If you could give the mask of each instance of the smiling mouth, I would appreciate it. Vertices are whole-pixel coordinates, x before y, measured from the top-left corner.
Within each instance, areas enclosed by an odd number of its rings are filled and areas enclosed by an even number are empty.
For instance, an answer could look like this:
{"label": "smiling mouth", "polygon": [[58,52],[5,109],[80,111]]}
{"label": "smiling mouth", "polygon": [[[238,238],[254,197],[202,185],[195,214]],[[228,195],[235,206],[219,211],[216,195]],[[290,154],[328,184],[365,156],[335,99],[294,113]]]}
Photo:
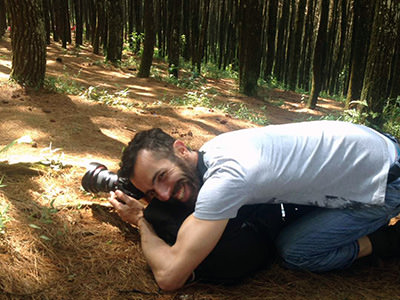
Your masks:
{"label": "smiling mouth", "polygon": [[185,188],[183,184],[182,184],[180,188],[176,194],[175,193],[175,198],[180,201],[183,199],[185,191]]}

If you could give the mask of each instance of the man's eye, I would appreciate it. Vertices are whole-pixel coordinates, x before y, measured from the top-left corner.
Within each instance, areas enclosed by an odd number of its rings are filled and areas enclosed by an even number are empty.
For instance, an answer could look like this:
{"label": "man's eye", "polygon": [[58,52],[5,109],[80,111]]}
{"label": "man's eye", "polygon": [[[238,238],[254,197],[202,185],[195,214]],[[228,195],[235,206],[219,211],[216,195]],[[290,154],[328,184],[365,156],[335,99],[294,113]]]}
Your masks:
{"label": "man's eye", "polygon": [[166,172],[164,172],[166,171],[162,172],[159,174],[157,179],[159,180],[157,181],[160,181],[164,179]]}

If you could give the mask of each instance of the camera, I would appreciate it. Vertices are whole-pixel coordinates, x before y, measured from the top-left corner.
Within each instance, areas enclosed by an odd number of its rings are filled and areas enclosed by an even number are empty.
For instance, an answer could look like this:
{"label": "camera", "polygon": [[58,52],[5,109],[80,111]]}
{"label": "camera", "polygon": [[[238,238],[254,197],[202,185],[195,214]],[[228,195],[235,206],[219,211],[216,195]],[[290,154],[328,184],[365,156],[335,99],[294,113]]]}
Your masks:
{"label": "camera", "polygon": [[88,167],[86,172],[82,178],[81,183],[82,187],[88,192],[94,193],[103,192],[108,192],[117,190],[120,190],[127,195],[136,199],[140,199],[144,197],[144,194],[131,183],[128,178],[119,177],[116,173],[109,171],[105,165],[95,162],[91,162]]}

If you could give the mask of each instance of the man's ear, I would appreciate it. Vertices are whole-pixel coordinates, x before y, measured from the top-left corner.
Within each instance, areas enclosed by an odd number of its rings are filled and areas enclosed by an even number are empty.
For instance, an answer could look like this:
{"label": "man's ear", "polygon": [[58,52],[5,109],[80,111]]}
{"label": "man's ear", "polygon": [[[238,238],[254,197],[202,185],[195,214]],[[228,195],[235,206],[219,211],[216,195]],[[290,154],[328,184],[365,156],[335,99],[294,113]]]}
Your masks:
{"label": "man's ear", "polygon": [[176,155],[183,158],[186,157],[189,152],[188,148],[186,146],[183,141],[179,140],[175,140],[174,144],[173,145],[174,150],[175,154]]}

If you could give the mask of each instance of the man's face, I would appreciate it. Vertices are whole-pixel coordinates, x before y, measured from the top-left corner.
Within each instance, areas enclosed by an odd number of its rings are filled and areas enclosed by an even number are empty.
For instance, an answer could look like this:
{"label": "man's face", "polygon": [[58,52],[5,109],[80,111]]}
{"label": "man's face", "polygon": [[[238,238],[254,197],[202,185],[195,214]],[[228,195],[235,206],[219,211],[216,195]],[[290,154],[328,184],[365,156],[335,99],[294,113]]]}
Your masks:
{"label": "man's face", "polygon": [[161,201],[177,201],[185,203],[194,203],[197,197],[200,185],[197,173],[196,166],[190,166],[189,163],[182,158],[175,155],[171,158],[159,158],[154,152],[147,150],[141,150],[138,155],[134,170],[134,174],[131,178],[132,183],[140,190],[145,193],[145,198],[149,201],[154,198],[157,198]]}

